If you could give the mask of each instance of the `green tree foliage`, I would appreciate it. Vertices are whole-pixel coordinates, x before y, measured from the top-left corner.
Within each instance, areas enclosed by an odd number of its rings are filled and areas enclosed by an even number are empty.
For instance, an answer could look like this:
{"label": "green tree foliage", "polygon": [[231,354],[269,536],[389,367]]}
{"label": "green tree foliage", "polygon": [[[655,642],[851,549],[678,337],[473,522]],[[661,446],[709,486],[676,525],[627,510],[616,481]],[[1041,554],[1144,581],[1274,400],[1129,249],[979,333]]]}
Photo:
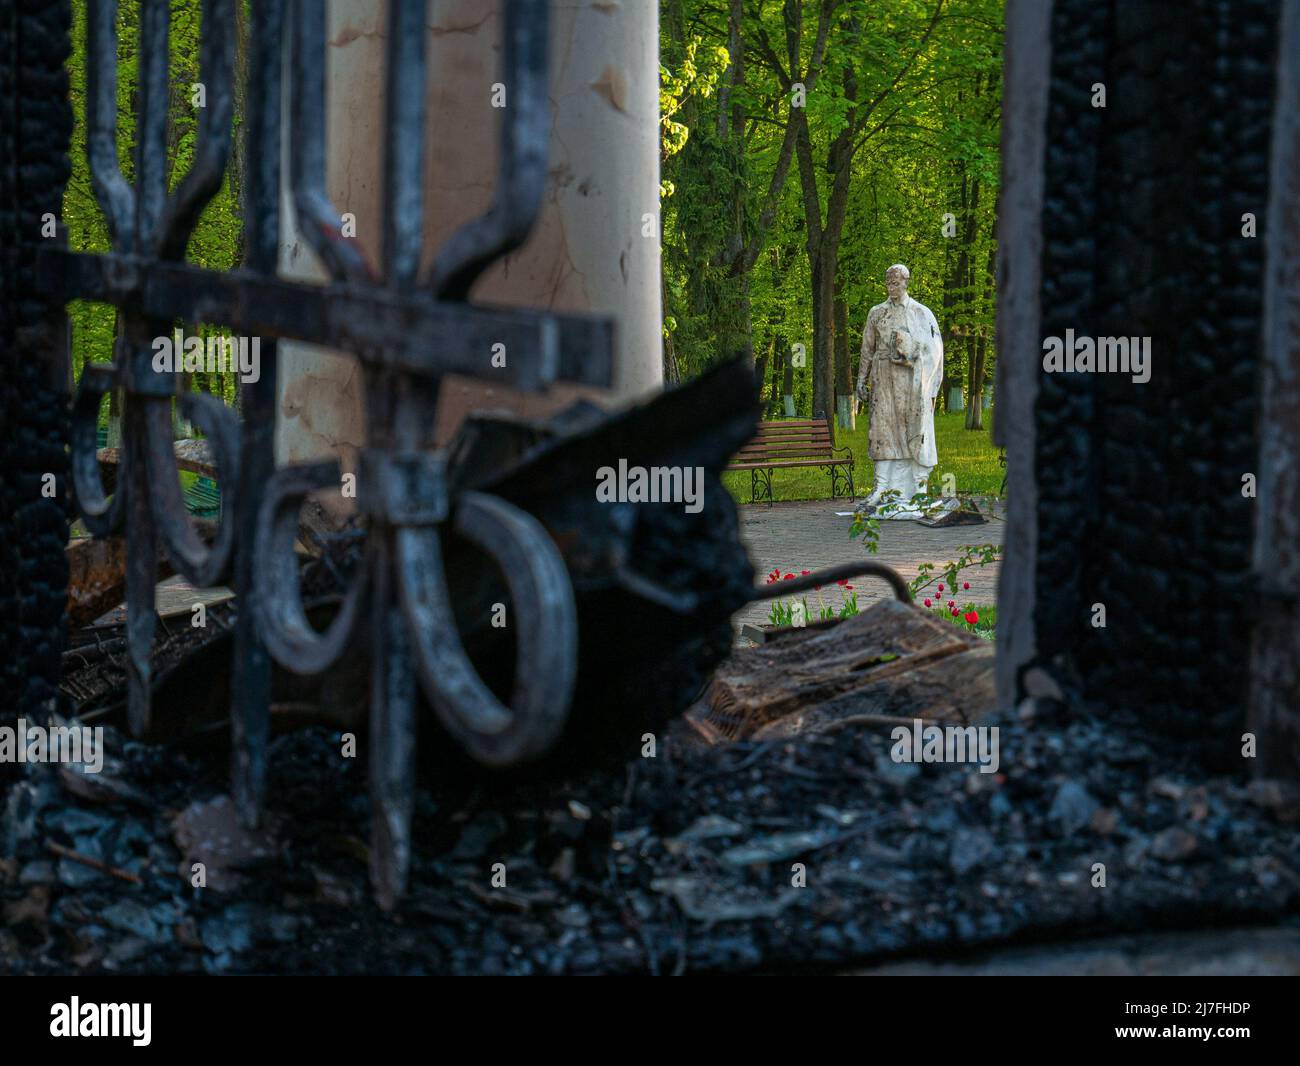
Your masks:
{"label": "green tree foliage", "polygon": [[[997,186],[1003,0],[661,0],[661,89],[665,368],[669,381],[695,372],[741,351],[763,376],[770,412],[788,391],[800,414],[825,413],[836,392],[851,391],[864,315],[883,295],[883,270],[895,260],[913,269],[912,292],[938,312],[947,339],[947,384],[973,392],[992,372],[992,272]],[[174,188],[193,159],[198,112],[191,100],[199,75],[200,0],[172,0],[167,178]],[[100,251],[108,248],[106,223],[93,197],[84,141],[86,0],[74,0],[74,47],[69,66],[76,123],[63,219],[72,250]],[[242,227],[238,205],[242,160],[238,136],[226,182],[202,215],[186,251],[189,260],[214,269],[229,269],[242,259]],[[118,153],[125,176],[133,174],[138,3],[122,2],[118,12]],[[116,313],[104,305],[73,305],[73,366],[111,359]],[[197,374],[193,386],[235,401],[234,375]],[[241,10],[236,67],[242,70],[247,11]],[[235,126],[242,122],[242,98],[236,95]],[[190,333],[206,331],[202,324],[179,323]]]}
{"label": "green tree foliage", "polygon": [[699,92],[688,86],[676,97],[672,144],[663,161],[664,294],[670,377],[693,374],[721,359],[743,351],[764,378],[769,413],[776,413],[788,388],[801,415],[829,413],[836,394],[851,393],[866,312],[884,298],[883,270],[899,260],[911,267],[913,295],[935,309],[946,335],[947,384],[977,391],[992,371],[993,257],[997,191],[1003,0],[662,0],[661,47],[666,69],[675,72],[686,56],[725,56],[725,67]]}
{"label": "green tree foliage", "polygon": [[[172,0],[169,38],[167,149],[168,188],[175,189],[192,163],[196,146],[199,110],[194,104],[199,77],[201,6],[199,0]],[[110,250],[106,218],[95,201],[86,149],[86,0],[73,0],[72,54],[67,62],[75,124],[70,154],[72,168],[62,212],[71,251],[101,252]],[[231,269],[241,260],[243,233],[239,202],[240,154],[236,149],[222,187],[200,216],[187,248],[188,261],[212,269]],[[134,174],[139,3],[123,2],[117,6],[117,142],[119,163],[128,182]],[[116,324],[115,310],[107,305],[76,302],[69,307],[74,375],[78,375],[86,362],[111,362]],[[236,400],[238,375],[200,372],[186,386],[208,391],[232,404]],[[177,322],[189,336],[211,332],[201,324]],[[235,112],[236,144],[242,115],[241,101],[237,95]],[[241,63],[246,22],[242,21],[237,36]]]}

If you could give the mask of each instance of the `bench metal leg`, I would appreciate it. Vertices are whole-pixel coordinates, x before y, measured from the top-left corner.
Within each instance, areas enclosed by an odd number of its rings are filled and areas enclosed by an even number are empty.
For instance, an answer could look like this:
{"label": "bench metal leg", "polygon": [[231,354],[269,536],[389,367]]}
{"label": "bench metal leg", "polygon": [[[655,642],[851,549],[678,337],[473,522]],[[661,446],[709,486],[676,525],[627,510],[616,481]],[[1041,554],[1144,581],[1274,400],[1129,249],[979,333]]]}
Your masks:
{"label": "bench metal leg", "polygon": [[845,495],[851,498],[854,494],[852,475],[852,468],[842,463],[835,463],[821,468],[827,471],[831,479],[832,487],[832,499]]}

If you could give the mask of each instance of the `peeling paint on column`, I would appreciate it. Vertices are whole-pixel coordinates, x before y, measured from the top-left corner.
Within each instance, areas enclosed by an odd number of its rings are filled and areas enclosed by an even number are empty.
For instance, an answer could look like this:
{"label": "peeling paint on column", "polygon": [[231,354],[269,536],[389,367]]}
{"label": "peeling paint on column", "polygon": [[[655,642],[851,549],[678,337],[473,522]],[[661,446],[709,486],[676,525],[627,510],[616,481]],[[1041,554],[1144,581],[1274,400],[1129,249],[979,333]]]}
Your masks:
{"label": "peeling paint on column", "polygon": [[[657,7],[652,3],[629,5],[561,0],[552,4],[549,85],[554,121],[550,146],[550,175],[542,214],[528,244],[486,273],[472,294],[480,302],[611,313],[617,318],[615,394],[621,399],[643,395],[662,386],[661,324],[658,227],[659,196]],[[500,0],[490,2],[491,16],[483,20],[483,0],[460,0],[437,5],[430,39],[429,196],[437,206],[426,218],[426,249],[437,247],[452,231],[490,205],[496,162],[500,112],[490,106],[489,87],[496,81],[500,47]],[[438,435],[445,438],[467,406],[481,404],[534,414],[563,405],[572,394],[526,397],[455,379],[445,388]],[[471,40],[449,29],[478,21],[479,31]],[[655,218],[654,235],[642,238],[643,215]]]}
{"label": "peeling paint on column", "polygon": [[[616,317],[615,398],[630,400],[662,387],[659,239],[658,41],[656,4],[552,2],[549,94],[553,114],[549,180],[541,216],[527,245],[486,272],[471,295],[481,303],[609,313]],[[427,24],[429,72],[426,165],[425,267],[451,232],[489,207],[494,185],[501,110],[492,106],[493,85],[500,79],[501,0],[445,0],[432,6]],[[330,5],[327,67],[328,191],[340,210],[356,214],[359,241],[371,252],[379,252],[383,162],[381,132],[385,90],[384,53],[386,30],[381,6],[362,0],[335,0]],[[363,442],[363,415],[353,362],[303,345],[281,344],[280,424],[277,433],[277,460],[284,463],[339,452],[350,469],[353,450]],[[572,390],[532,396],[452,377],[444,384],[438,438],[446,440],[468,407],[492,407],[539,415],[571,402]],[[319,267],[290,230],[281,249],[281,270],[286,276],[321,279]],[[651,237],[641,236],[647,214],[654,220]]]}
{"label": "peeling paint on column", "polygon": [[600,79],[592,84],[591,88],[608,101],[613,107],[622,112],[626,112],[628,92],[627,80],[621,70],[612,66],[607,66],[601,75]]}
{"label": "peeling paint on column", "polygon": [[[371,253],[380,251],[385,30],[382,6],[363,0],[332,0],[327,31],[327,91],[328,193],[341,212],[355,215],[358,241]],[[345,469],[353,469],[356,449],[364,443],[364,413],[357,365],[351,357],[301,343],[280,343],[279,414],[276,437],[277,463],[287,463],[340,454]],[[324,281],[325,274],[296,231],[288,185],[282,187],[281,210],[286,223],[278,269],[286,277]],[[287,157],[294,143],[286,108],[285,159],[281,170],[287,183],[290,170]]]}

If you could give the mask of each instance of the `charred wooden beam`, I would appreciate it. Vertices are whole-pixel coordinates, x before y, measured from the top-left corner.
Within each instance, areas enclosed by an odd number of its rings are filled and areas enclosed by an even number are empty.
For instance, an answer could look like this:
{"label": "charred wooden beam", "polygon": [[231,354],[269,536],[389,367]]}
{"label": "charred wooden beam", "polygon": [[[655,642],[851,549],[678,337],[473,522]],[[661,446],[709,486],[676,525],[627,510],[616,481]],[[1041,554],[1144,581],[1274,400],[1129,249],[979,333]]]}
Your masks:
{"label": "charred wooden beam", "polygon": [[[626,412],[608,415],[583,402],[543,423],[479,416],[468,421],[450,450],[449,476],[455,491],[470,489],[498,495],[539,520],[559,550],[572,579],[577,603],[580,654],[571,719],[550,760],[562,762],[621,757],[641,744],[643,733],[657,732],[690,704],[734,642],[730,616],[752,599],[754,571],[740,540],[736,505],[719,478],[726,461],[753,435],[759,415],[750,367],[736,359]],[[493,628],[491,604],[510,602],[503,577],[464,541],[453,537],[446,551],[451,594],[467,648],[483,675],[502,691],[516,684],[509,628]],[[701,470],[702,509],[690,514],[681,502],[603,502],[596,492],[602,469],[617,469],[621,461],[629,468]]]}
{"label": "charred wooden beam", "polygon": [[1296,623],[1300,602],[1300,11],[1294,3],[1282,7],[1279,34],[1277,97],[1273,115],[1272,164],[1264,296],[1259,463],[1256,508],[1255,573],[1268,576],[1261,589],[1264,610],[1252,644],[1248,728],[1257,735],[1257,774],[1300,779],[1300,627]]}
{"label": "charred wooden beam", "polygon": [[886,719],[923,719],[968,724],[994,711],[993,644],[912,605],[894,600],[885,600],[848,619],[821,627],[789,628],[758,648],[739,650],[720,666],[700,703],[691,710],[687,720],[710,742],[758,739],[835,728],[847,722],[877,724]]}
{"label": "charred wooden beam", "polygon": [[[202,439],[176,440],[173,446],[177,469],[213,479],[218,478],[218,465],[210,442]],[[112,492],[116,485],[117,468],[121,461],[122,450],[116,446],[97,449],[96,456],[100,469],[100,475],[105,492]]]}
{"label": "charred wooden beam", "polygon": [[[125,600],[129,556],[125,538],[113,537],[105,539],[86,538],[72,542],[66,552],[69,571],[68,604],[68,624],[74,629],[87,625]],[[166,552],[159,547],[156,554],[155,583],[174,575],[174,566]],[[205,543],[211,543],[216,533],[217,523],[208,519],[194,519],[196,534]]]}

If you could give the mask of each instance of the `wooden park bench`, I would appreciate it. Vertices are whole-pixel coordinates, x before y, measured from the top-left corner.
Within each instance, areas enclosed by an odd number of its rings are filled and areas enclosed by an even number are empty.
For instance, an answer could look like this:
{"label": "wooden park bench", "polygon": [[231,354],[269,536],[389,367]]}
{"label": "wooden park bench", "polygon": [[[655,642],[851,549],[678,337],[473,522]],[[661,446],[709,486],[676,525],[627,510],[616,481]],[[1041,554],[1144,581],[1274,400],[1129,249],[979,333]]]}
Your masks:
{"label": "wooden park bench", "polygon": [[759,423],[757,433],[734,457],[726,470],[751,471],[751,503],[766,499],[769,505],[773,502],[772,475],[776,468],[817,467],[825,469],[831,478],[832,498],[843,495],[852,498],[855,494],[853,477],[854,457],[849,447],[835,448],[830,423],[819,419],[764,421]]}

